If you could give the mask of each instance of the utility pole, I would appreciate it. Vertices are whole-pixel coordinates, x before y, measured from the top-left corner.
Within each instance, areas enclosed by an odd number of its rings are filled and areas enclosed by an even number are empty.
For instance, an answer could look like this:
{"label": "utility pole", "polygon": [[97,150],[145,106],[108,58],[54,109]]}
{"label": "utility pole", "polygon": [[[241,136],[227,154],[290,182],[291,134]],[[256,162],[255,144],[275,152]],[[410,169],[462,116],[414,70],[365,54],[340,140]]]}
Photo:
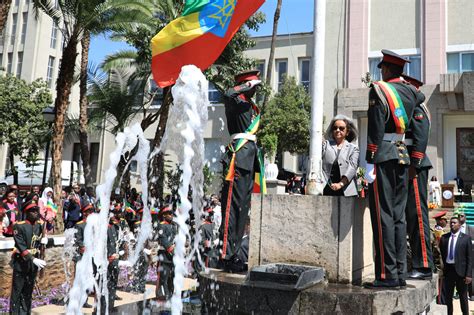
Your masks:
{"label": "utility pole", "polygon": [[314,0],[314,30],[312,71],[311,94],[312,104],[311,113],[310,144],[307,193],[309,195],[317,195],[323,192],[317,190],[317,181],[321,179],[322,147],[323,108],[324,94],[324,71],[325,49],[325,27],[326,5],[326,0]]}

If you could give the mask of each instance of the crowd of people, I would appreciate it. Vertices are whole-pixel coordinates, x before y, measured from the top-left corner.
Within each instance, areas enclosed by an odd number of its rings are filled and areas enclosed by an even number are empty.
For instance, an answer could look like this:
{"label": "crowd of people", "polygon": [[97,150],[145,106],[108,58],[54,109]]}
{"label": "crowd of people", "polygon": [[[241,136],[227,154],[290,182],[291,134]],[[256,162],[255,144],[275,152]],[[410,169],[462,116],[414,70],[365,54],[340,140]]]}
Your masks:
{"label": "crowd of people", "polygon": [[23,221],[26,219],[26,213],[25,209],[29,206],[33,204],[38,206],[40,210],[40,219],[45,222],[45,232],[48,233],[54,232],[54,222],[57,212],[57,206],[53,200],[53,189],[47,186],[42,192],[39,186],[34,186],[28,191],[19,191],[17,185],[10,185],[1,198],[0,203],[0,238],[11,237],[13,236],[13,228],[16,222]]}

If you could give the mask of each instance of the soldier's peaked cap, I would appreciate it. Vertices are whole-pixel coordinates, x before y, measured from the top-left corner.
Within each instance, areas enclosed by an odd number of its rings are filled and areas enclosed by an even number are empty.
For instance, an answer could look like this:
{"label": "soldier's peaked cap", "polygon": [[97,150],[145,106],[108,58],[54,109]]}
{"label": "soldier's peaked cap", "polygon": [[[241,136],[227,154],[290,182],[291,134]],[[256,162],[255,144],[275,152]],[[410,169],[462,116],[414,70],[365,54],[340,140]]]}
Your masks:
{"label": "soldier's peaked cap", "polygon": [[432,217],[435,219],[447,219],[446,217],[447,211],[442,211],[437,213]]}
{"label": "soldier's peaked cap", "polygon": [[415,78],[412,77],[405,74],[402,74],[402,77],[408,82],[414,86],[418,89],[422,86],[423,86],[424,83]]}
{"label": "soldier's peaked cap", "polygon": [[250,70],[242,72],[236,75],[235,74],[234,80],[235,78],[236,83],[241,83],[245,81],[256,80],[258,80],[260,75],[260,71],[255,69],[251,70]]}
{"label": "soldier's peaked cap", "polygon": [[25,213],[29,211],[39,211],[39,206],[35,203],[31,203],[27,205],[23,210],[24,213],[25,211]]}
{"label": "soldier's peaked cap", "polygon": [[396,53],[389,50],[383,49],[381,51],[382,55],[383,53],[383,57],[382,59],[377,66],[380,69],[382,64],[387,63],[397,65],[403,67],[406,63],[410,63],[410,61],[401,56]]}

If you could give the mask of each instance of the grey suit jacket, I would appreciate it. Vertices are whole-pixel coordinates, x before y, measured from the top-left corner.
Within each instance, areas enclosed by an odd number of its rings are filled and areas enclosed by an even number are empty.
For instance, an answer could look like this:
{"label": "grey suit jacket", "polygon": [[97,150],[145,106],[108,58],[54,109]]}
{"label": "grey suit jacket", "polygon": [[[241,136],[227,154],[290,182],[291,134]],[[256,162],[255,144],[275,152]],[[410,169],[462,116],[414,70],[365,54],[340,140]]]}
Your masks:
{"label": "grey suit jacket", "polygon": [[[359,148],[354,144],[345,140],[338,157],[338,160],[341,176],[346,176],[350,183],[343,188],[344,196],[354,196],[358,195],[355,179],[358,166],[359,154]],[[323,144],[322,161],[323,176],[325,177],[326,183],[330,177],[330,175],[332,166],[337,156],[337,146],[335,140],[325,140]]]}

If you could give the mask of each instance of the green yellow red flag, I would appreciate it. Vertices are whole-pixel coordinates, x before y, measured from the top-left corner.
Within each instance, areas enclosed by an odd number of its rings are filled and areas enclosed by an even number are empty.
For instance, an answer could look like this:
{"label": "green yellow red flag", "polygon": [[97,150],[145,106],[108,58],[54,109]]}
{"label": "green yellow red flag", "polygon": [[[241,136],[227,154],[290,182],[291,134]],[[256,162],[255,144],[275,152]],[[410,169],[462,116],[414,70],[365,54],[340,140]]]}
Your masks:
{"label": "green yellow red flag", "polygon": [[203,70],[207,69],[219,56],[243,23],[263,4],[264,0],[186,0],[185,7],[181,16],[171,22],[160,31],[151,41],[152,55],[152,71],[155,82],[161,87],[172,85],[179,76],[182,66],[192,64]]}

